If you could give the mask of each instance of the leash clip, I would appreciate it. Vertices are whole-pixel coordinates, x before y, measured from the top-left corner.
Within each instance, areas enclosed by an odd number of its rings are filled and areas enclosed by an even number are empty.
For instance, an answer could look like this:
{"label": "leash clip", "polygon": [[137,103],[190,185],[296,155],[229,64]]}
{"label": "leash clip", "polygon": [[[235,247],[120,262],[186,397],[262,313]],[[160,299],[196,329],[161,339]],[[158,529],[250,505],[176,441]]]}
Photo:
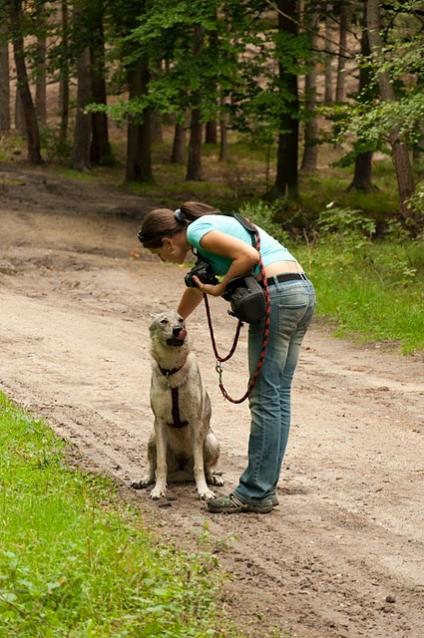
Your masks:
{"label": "leash clip", "polygon": [[221,385],[222,381],[222,377],[223,371],[221,364],[221,363],[218,359],[216,363],[215,369],[219,377],[219,382]]}

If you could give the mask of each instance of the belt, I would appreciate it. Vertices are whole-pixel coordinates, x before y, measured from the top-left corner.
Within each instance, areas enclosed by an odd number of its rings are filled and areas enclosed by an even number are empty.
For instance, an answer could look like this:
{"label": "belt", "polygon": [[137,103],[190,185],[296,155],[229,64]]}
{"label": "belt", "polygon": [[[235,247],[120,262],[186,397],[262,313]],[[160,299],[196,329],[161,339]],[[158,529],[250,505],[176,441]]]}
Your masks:
{"label": "belt", "polygon": [[285,273],[273,276],[267,278],[267,286],[272,285],[283,282],[298,280],[307,280],[307,277],[305,273]]}

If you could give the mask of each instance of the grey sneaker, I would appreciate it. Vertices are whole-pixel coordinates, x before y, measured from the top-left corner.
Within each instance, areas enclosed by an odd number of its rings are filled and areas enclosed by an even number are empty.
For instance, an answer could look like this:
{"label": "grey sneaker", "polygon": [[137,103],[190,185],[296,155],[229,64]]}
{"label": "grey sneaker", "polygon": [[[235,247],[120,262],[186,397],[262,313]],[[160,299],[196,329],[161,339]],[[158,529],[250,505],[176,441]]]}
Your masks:
{"label": "grey sneaker", "polygon": [[224,496],[212,499],[207,501],[207,508],[210,512],[217,513],[224,513],[229,514],[246,512],[263,513],[267,513],[271,512],[274,506],[273,506],[271,498],[266,498],[259,502],[254,504],[241,501],[238,497],[231,493],[229,496]]}
{"label": "grey sneaker", "polygon": [[279,505],[279,501],[277,496],[275,493],[269,496],[270,501],[271,499],[272,507],[276,507]]}

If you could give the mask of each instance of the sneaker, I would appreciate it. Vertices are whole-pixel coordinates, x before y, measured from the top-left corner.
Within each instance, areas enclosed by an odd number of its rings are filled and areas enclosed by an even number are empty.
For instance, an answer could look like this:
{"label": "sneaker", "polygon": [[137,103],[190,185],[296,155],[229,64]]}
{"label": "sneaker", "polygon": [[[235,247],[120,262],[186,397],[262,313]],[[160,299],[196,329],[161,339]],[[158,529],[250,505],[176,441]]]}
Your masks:
{"label": "sneaker", "polygon": [[254,504],[241,501],[238,497],[231,493],[229,496],[224,496],[212,499],[207,502],[207,507],[210,512],[217,513],[225,513],[229,514],[246,512],[263,513],[267,513],[271,512],[274,506],[272,502],[271,498],[267,498]]}
{"label": "sneaker", "polygon": [[271,500],[272,506],[273,508],[278,506],[279,505],[279,501],[276,494],[275,493],[267,497]]}

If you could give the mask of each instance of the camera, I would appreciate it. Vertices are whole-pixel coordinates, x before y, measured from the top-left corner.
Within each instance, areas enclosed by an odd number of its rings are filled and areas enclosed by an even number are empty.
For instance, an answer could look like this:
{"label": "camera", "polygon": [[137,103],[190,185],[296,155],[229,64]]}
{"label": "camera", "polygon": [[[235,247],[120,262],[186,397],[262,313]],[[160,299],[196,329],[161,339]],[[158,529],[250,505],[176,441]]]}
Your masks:
{"label": "camera", "polygon": [[215,275],[211,264],[199,260],[190,271],[185,274],[184,280],[187,287],[197,287],[197,285],[192,276],[197,276],[203,284],[217,285],[219,282],[218,278]]}

